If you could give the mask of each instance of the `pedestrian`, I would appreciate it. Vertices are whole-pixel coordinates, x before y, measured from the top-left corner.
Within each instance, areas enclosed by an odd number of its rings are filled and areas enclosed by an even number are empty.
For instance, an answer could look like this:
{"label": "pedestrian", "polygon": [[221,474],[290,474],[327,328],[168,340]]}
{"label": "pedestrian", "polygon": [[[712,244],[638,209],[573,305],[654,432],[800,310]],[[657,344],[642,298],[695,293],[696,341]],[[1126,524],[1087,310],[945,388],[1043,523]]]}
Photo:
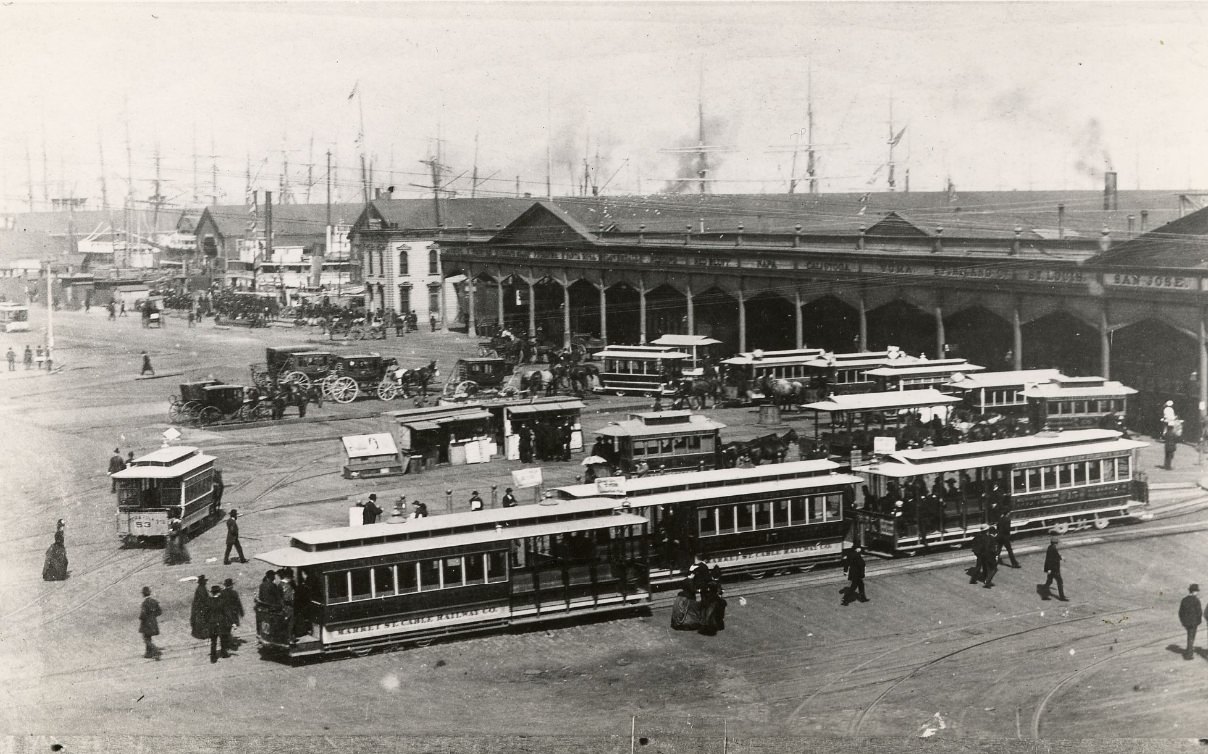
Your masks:
{"label": "pedestrian", "polygon": [[48,373],[53,372],[53,359],[50,347],[48,347],[46,351],[46,357],[45,362]]}
{"label": "pedestrian", "polygon": [[1168,470],[1172,469],[1173,458],[1182,435],[1183,422],[1175,413],[1173,401],[1168,400],[1165,404],[1161,421],[1162,425],[1161,437],[1164,445],[1164,462],[1162,468]]}
{"label": "pedestrian", "polygon": [[109,459],[108,470],[108,474],[111,476],[111,493],[116,493],[116,479],[112,479],[113,474],[124,469],[126,466],[124,461],[121,456],[119,447],[113,450],[114,455]]}
{"label": "pedestrian", "polygon": [[987,566],[989,558],[994,558],[997,551],[996,540],[989,535],[989,530],[982,530],[975,534],[972,540],[971,549],[975,557],[975,564],[969,584],[975,584],[979,581],[989,582],[990,578]]}
{"label": "pedestrian", "polygon": [[55,532],[52,544],[48,549],[45,556],[43,572],[42,576],[45,581],[60,581],[68,579],[68,560],[65,545],[64,532],[60,529]]}
{"label": "pedestrian", "polygon": [[1068,601],[1064,593],[1063,581],[1061,571],[1061,565],[1062,557],[1058,549],[1058,536],[1052,536],[1045,555],[1044,570],[1047,574],[1047,578],[1043,588],[1045,592],[1043,599],[1049,599],[1051,595],[1050,587],[1055,580],[1058,588],[1058,600],[1063,601]]}
{"label": "pedestrian", "polygon": [[363,504],[363,525],[375,524],[378,518],[383,511],[377,504],[377,495],[371,493],[367,502]]}
{"label": "pedestrian", "polygon": [[151,596],[151,587],[143,586],[141,592],[144,598],[140,608],[139,625],[139,633],[143,636],[145,645],[145,658],[152,658],[158,661],[160,657],[160,650],[153,644],[152,637],[159,635],[158,618],[162,613],[159,603]]}
{"label": "pedestrian", "polygon": [[225,629],[220,637],[222,653],[226,653],[234,647],[235,640],[232,635],[232,627],[240,625],[245,613],[241,599],[233,584],[233,579],[228,578],[224,580],[221,596],[224,613],[224,623]]}
{"label": "pedestrian", "polygon": [[116,312],[116,308],[114,302],[110,301],[106,306],[108,314],[108,319],[112,321],[115,319]]}
{"label": "pedestrian", "polygon": [[208,639],[208,622],[209,594],[206,575],[198,575],[198,577],[191,607],[190,620],[191,635],[197,639]]}
{"label": "pedestrian", "polygon": [[509,487],[505,489],[505,493],[502,499],[502,507],[507,508],[514,507],[517,505],[517,501],[513,493],[513,489]]}
{"label": "pedestrian", "polygon": [[144,376],[149,372],[151,376],[155,376],[155,373],[151,363],[150,358],[145,350],[141,351],[142,359],[142,367],[140,372],[140,376]]}
{"label": "pedestrian", "polygon": [[194,310],[190,309],[187,315],[187,326],[192,329],[195,325],[195,315]]}
{"label": "pedestrian", "polygon": [[435,313],[430,313],[429,317],[430,323],[430,328],[431,332],[436,332],[437,317]]}
{"label": "pedestrian", "polygon": [[[229,631],[229,627],[226,623],[227,617],[222,596],[222,587],[213,584],[210,589],[206,612],[207,620],[207,634],[210,641],[210,663],[217,663],[219,656],[219,648],[220,642],[225,645],[224,637]],[[221,657],[230,657],[224,646],[221,653]]]}
{"label": "pedestrian", "polygon": [[1194,656],[1194,645],[1196,634],[1204,616],[1202,605],[1198,597],[1199,585],[1194,583],[1188,587],[1188,595],[1182,599],[1179,609],[1179,618],[1187,633],[1187,641],[1184,656],[1184,660],[1191,660]]}
{"label": "pedestrian", "polygon": [[127,455],[127,459],[125,461],[125,468],[129,468],[134,466],[134,451],[129,451]]}
{"label": "pedestrian", "polygon": [[845,606],[857,598],[862,602],[868,602],[865,592],[864,580],[866,566],[862,554],[862,549],[858,546],[853,546],[845,555],[843,568],[849,582],[841,604]]}
{"label": "pedestrian", "polygon": [[412,519],[418,519],[428,517],[428,509],[425,503],[415,500],[413,503],[414,510],[412,514]]}
{"label": "pedestrian", "polygon": [[25,347],[23,355],[23,362],[26,370],[33,368],[33,352],[28,343]]}
{"label": "pedestrian", "polygon": [[484,502],[476,489],[472,494],[469,503],[471,511],[481,511],[484,507]]}
{"label": "pedestrian", "polygon": [[996,562],[1001,562],[1001,556],[1003,549],[1007,552],[1011,568],[1021,568],[1014,554],[1011,542],[1011,504],[1005,497],[999,507],[997,523],[996,554]]}
{"label": "pedestrian", "polygon": [[128,316],[126,310],[126,305],[123,299],[120,303],[120,312],[119,316],[124,317]]}
{"label": "pedestrian", "polygon": [[291,571],[287,568],[281,568],[277,573],[279,586],[282,598],[282,606],[286,621],[286,638],[292,643],[294,636],[295,613],[296,591]]}
{"label": "pedestrian", "polygon": [[279,609],[283,603],[283,595],[280,587],[276,582],[276,572],[270,569],[266,571],[264,576],[259,585],[256,602],[259,605],[275,609]]}
{"label": "pedestrian", "polygon": [[39,371],[41,370],[45,361],[45,355],[42,344],[40,344],[36,347],[35,358],[36,364]]}
{"label": "pedestrian", "polygon": [[16,371],[16,354],[10,345],[7,351],[6,356],[8,367],[8,371]]}
{"label": "pedestrian", "polygon": [[406,499],[406,495],[400,495],[394,506],[393,510],[386,523],[393,524],[400,524],[405,523],[408,519]]}
{"label": "pedestrian", "polygon": [[229,514],[227,525],[226,544],[224,554],[224,565],[230,565],[230,555],[233,547],[238,553],[240,562],[247,563],[239,538],[238,517],[237,509],[232,509]]}

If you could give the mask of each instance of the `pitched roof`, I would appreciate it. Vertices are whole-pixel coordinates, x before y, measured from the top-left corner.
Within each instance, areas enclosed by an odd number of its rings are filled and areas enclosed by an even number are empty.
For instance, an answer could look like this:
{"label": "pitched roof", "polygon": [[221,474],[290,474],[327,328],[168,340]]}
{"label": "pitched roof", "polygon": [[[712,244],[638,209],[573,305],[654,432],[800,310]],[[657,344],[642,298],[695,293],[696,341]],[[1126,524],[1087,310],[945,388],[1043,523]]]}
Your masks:
{"label": "pitched roof", "polygon": [[[326,204],[274,204],[272,210],[273,231],[274,237],[305,237],[310,236],[321,238],[325,235],[328,208]],[[239,238],[247,236],[253,219],[255,219],[257,231],[263,232],[267,216],[263,206],[258,207],[256,215],[248,205],[211,205],[204,208],[199,224],[208,216],[224,238]],[[351,225],[363,211],[365,205],[359,204],[333,204],[330,208],[332,225]]]}
{"label": "pitched roof", "polygon": [[493,229],[506,227],[536,202],[531,198],[490,198],[462,198],[442,199],[440,203],[440,224],[436,220],[435,202],[431,199],[378,199],[371,203],[373,212],[392,227],[405,230],[416,229],[435,229],[440,226],[449,229],[463,229],[469,226],[480,229]]}
{"label": "pitched roof", "polygon": [[1161,267],[1189,269],[1208,269],[1208,207],[1191,213],[1123,243],[1094,258],[1093,262],[1107,265]]}

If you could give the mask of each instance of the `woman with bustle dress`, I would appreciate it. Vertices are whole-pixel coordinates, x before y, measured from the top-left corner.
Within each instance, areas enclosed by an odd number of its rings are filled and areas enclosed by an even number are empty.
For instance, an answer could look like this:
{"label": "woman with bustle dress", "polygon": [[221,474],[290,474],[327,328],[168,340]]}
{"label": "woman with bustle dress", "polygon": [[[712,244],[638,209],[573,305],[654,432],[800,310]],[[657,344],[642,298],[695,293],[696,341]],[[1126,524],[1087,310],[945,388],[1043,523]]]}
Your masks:
{"label": "woman with bustle dress", "polygon": [[43,579],[47,581],[58,581],[68,579],[68,560],[65,545],[64,523],[60,519],[52,544],[48,549],[46,553],[43,571]]}

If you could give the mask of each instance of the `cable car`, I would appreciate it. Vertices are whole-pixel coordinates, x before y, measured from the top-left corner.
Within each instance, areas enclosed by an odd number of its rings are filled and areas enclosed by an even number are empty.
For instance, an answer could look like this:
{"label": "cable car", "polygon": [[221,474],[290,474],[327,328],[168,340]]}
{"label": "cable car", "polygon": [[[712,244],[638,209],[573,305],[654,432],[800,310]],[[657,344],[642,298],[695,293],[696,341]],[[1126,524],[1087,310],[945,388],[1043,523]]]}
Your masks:
{"label": "cable car", "polygon": [[196,447],[171,446],[161,448],[136,459],[123,470],[111,474],[117,485],[117,534],[124,544],[153,537],[167,537],[171,520],[178,519],[182,530],[186,532],[204,522],[217,520],[221,491],[221,473],[214,468],[215,457],[204,454]]}
{"label": "cable car", "polygon": [[29,318],[29,306],[10,302],[0,302],[0,329],[9,333],[30,331]]}
{"label": "cable car", "polygon": [[669,346],[609,346],[595,354],[602,364],[599,375],[600,387],[596,388],[596,392],[634,393],[657,393],[669,396],[674,394],[678,380],[682,377],[685,362],[691,358],[690,354]]}

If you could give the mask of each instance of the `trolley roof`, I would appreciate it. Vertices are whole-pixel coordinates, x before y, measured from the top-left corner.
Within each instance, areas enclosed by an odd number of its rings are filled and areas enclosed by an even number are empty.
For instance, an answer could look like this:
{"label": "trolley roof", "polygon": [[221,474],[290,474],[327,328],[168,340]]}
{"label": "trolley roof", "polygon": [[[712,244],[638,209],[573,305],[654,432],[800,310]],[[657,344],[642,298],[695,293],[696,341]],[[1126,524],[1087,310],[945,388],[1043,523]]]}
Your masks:
{"label": "trolley roof", "polygon": [[730,498],[751,495],[772,494],[859,483],[863,478],[848,474],[833,473],[825,475],[767,481],[690,490],[681,490],[627,498],[628,507],[636,509],[689,502],[701,502],[722,498]]}
{"label": "trolley roof", "polygon": [[283,548],[256,555],[257,559],[279,567],[301,567],[375,558],[416,554],[466,546],[485,545],[517,539],[554,535],[583,531],[592,531],[611,527],[641,525],[647,523],[647,519],[639,515],[621,513],[591,518],[552,522],[533,525],[476,531],[395,542],[321,551],[308,551],[293,547]]}
{"label": "trolley roof", "polygon": [[912,362],[904,362],[900,359],[893,362],[865,372],[866,375],[885,377],[964,373],[984,370],[985,367],[968,363],[965,359],[949,359]]}
{"label": "trolley roof", "polygon": [[181,477],[208,465],[212,465],[216,458],[208,455],[202,454],[198,448],[187,446],[173,446],[162,448],[134,460],[132,465],[121,471],[112,473],[112,477],[118,479],[168,479]]}
{"label": "trolley roof", "polygon": [[698,335],[674,334],[666,334],[650,342],[653,346],[690,347],[702,347],[721,343],[722,341],[706,336]]}
{"label": "trolley roof", "polygon": [[932,388],[916,390],[877,392],[840,395],[834,395],[824,401],[804,405],[803,408],[822,412],[869,411],[942,405],[961,402],[959,397],[946,395]]}
{"label": "trolley roof", "polygon": [[964,390],[973,390],[985,388],[995,388],[1017,386],[1021,387],[1054,379],[1062,376],[1059,370],[1053,369],[1035,369],[1027,370],[983,372],[975,374],[968,374],[962,371],[960,375],[954,375],[952,381],[946,383],[945,387]]}
{"label": "trolley roof", "polygon": [[1042,433],[1028,437],[986,441],[931,448],[904,450],[888,455],[884,461],[859,467],[854,470],[896,477],[956,471],[980,467],[1046,461],[1059,462],[1062,457],[1128,451],[1147,446],[1147,443],[1123,439],[1120,433],[1112,430],[1089,429],[1054,433]]}
{"label": "trolley roof", "polygon": [[290,534],[291,544],[301,549],[314,550],[331,549],[368,543],[383,543],[421,537],[430,537],[440,533],[493,528],[498,524],[511,525],[527,520],[550,519],[555,520],[595,513],[600,514],[616,509],[618,500],[601,500],[597,502],[581,501],[555,501],[536,505],[522,505],[506,508],[447,514],[407,520],[403,523],[380,523],[354,527],[342,527],[307,531]]}
{"label": "trolley roof", "polygon": [[1119,382],[1097,377],[1078,378],[1062,377],[1047,383],[1028,387],[1022,394],[1028,398],[1046,398],[1051,399],[1080,398],[1121,397],[1136,394],[1138,391]]}
{"label": "trolley roof", "polygon": [[729,358],[723,359],[721,363],[736,365],[771,365],[800,364],[807,363],[825,352],[820,348],[804,348],[791,350],[743,352]]}
{"label": "trolley roof", "polygon": [[[626,496],[638,496],[685,489],[704,489],[751,482],[772,478],[806,477],[826,474],[839,468],[839,464],[825,459],[810,460],[761,465],[750,468],[735,468],[685,472],[668,475],[625,478],[622,483]],[[594,484],[581,484],[555,488],[556,491],[571,498],[589,498],[601,495]]]}
{"label": "trolley roof", "polygon": [[567,401],[550,401],[530,403],[527,402],[507,405],[503,406],[511,416],[517,416],[542,413],[578,411],[586,407],[583,402],[575,400]]}
{"label": "trolley roof", "polygon": [[[597,435],[613,437],[651,437],[668,436],[690,432],[716,431],[726,427],[726,425],[703,415],[682,411],[669,411],[636,414],[634,418],[611,423],[595,431]],[[647,417],[655,417],[671,419],[664,423],[649,423]]]}
{"label": "trolley roof", "polygon": [[643,346],[611,346],[597,352],[594,358],[671,359],[686,359],[691,358],[691,354],[679,351],[669,347]]}
{"label": "trolley roof", "polygon": [[902,361],[908,363],[914,363],[922,360],[895,347],[891,347],[885,351],[875,351],[836,353],[825,352],[820,349],[818,356],[807,364],[814,367],[830,367],[847,368],[888,363],[894,361]]}

